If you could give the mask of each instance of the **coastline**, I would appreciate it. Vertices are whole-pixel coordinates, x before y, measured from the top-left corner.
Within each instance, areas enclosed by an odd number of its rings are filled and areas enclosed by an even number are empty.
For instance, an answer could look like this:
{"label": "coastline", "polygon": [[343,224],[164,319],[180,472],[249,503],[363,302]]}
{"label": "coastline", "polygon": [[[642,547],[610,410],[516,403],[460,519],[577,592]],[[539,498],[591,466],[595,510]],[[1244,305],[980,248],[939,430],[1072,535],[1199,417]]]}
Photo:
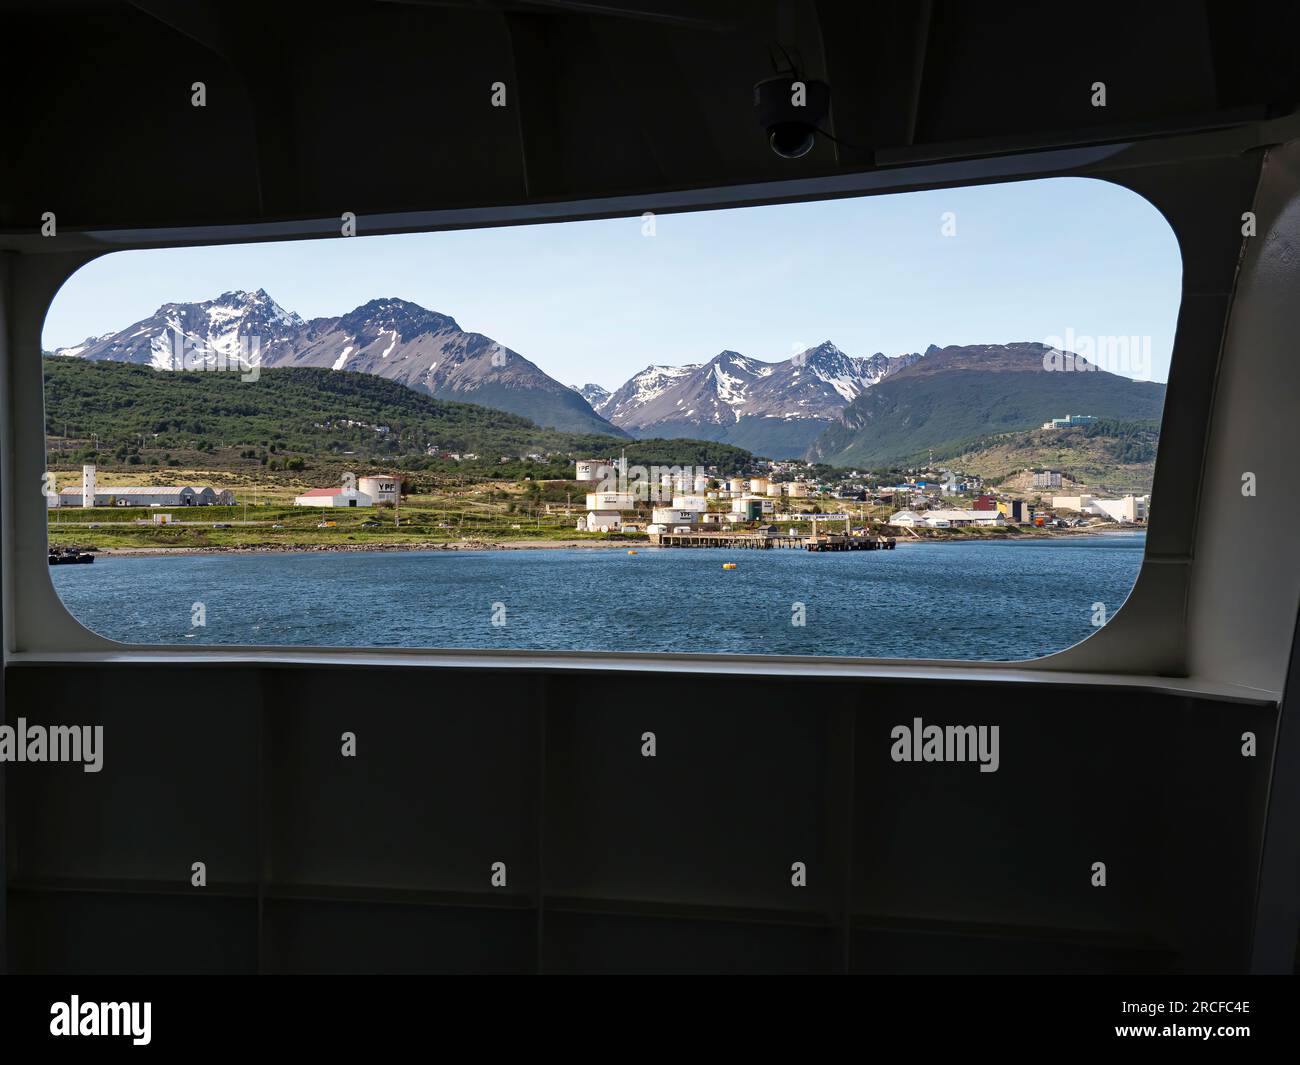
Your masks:
{"label": "coastline", "polygon": [[[660,550],[642,541],[545,540],[495,541],[471,540],[397,544],[386,543],[333,545],[275,545],[203,547],[117,547],[93,549],[93,554],[113,557],[148,558],[179,556],[241,556],[286,554],[463,551],[552,550]],[[1050,533],[1039,532],[1013,536],[895,536],[897,547],[949,543],[995,543],[1056,540],[1084,537],[1146,533],[1143,526],[1130,529],[1110,527],[1088,530],[1082,529],[1062,530]],[[719,550],[715,548],[698,548],[694,550]],[[686,547],[671,550],[692,550]]]}
{"label": "coastline", "polygon": [[482,551],[548,549],[601,549],[622,548],[629,549],[648,548],[650,544],[633,541],[613,542],[607,541],[557,540],[531,541],[475,541],[452,542],[416,542],[400,544],[383,543],[335,545],[276,545],[162,548],[158,547],[119,547],[94,549],[96,555],[128,557],[158,557],[200,555],[273,555],[284,554],[460,551]]}

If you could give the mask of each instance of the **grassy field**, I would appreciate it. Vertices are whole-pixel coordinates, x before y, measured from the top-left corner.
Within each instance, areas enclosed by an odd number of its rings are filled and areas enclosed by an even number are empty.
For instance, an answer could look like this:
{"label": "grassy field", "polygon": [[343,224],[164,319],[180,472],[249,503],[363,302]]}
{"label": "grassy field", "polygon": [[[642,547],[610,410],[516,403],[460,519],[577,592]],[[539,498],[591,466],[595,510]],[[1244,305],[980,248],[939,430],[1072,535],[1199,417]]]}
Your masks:
{"label": "grassy field", "polygon": [[[176,549],[262,549],[332,547],[351,548],[490,541],[619,540],[625,537],[575,531],[577,517],[584,512],[579,502],[553,502],[529,498],[527,489],[507,481],[404,498],[395,515],[392,505],[358,508],[310,508],[293,506],[292,499],[298,490],[272,486],[270,491],[249,490],[247,505],[199,507],[142,507],[57,508],[49,512],[49,542],[52,547]],[[219,478],[201,471],[180,483],[212,483],[222,488]],[[161,514],[171,515],[171,524],[154,524],[152,518]],[[333,527],[319,528],[321,522],[335,522]],[[126,478],[115,478],[115,483],[126,484]]]}

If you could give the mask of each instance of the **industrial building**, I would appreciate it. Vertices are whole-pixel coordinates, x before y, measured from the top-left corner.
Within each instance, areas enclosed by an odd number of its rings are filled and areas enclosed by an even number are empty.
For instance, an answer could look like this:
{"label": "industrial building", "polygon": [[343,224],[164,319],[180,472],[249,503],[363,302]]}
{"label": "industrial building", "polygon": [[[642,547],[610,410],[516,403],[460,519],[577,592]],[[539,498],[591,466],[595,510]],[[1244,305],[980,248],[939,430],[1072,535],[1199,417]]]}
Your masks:
{"label": "industrial building", "polygon": [[775,506],[774,500],[766,496],[750,495],[743,495],[732,500],[731,509],[733,513],[744,515],[748,518],[752,519],[760,517],[764,514],[773,513]]}
{"label": "industrial building", "polygon": [[617,511],[590,511],[584,518],[580,518],[577,525],[577,531],[602,532],[615,532],[620,530],[624,524],[621,513]]}
{"label": "industrial building", "polygon": [[102,486],[97,483],[97,471],[94,465],[83,466],[81,487],[68,488],[47,495],[47,507],[84,507],[132,506],[137,507],[235,505],[235,497],[230,490],[219,490],[206,486]]}
{"label": "industrial building", "polygon": [[1006,515],[997,511],[966,509],[936,509],[922,512],[906,510],[897,512],[889,518],[889,524],[901,527],[955,528],[972,526],[989,527],[1010,523]]}
{"label": "industrial building", "polygon": [[1019,499],[999,500],[997,504],[997,511],[1005,516],[1009,522],[1019,524],[1027,524],[1032,522],[1033,516],[1033,508],[1027,501]]}
{"label": "industrial building", "polygon": [[1116,499],[1096,499],[1093,503],[1112,519],[1121,522],[1142,522],[1146,520],[1149,500],[1148,496],[1135,496],[1130,494]]}
{"label": "industrial building", "polygon": [[[232,505],[236,502],[233,493],[228,490],[219,491],[210,487],[168,486],[134,486],[106,487],[95,488],[92,506],[98,507],[115,506],[191,506]],[[85,496],[81,488],[62,489],[58,494],[58,506],[63,507],[82,507]]]}
{"label": "industrial building", "polygon": [[1131,494],[1115,499],[1102,499],[1085,494],[1074,496],[1053,496],[1053,509],[1064,509],[1106,518],[1123,523],[1146,522],[1150,499],[1148,495],[1136,496]]}
{"label": "industrial building", "polygon": [[295,498],[294,502],[295,506],[332,507],[371,507],[374,501],[370,495],[355,489],[341,488],[325,488],[313,489]]}

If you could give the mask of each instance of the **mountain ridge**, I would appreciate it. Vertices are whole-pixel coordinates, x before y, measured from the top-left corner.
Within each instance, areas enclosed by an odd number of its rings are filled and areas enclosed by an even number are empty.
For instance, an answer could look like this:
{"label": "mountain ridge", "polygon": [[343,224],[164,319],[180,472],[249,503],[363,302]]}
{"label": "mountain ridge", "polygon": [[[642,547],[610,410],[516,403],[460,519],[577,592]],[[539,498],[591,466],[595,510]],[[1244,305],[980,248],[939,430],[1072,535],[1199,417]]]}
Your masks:
{"label": "mountain ridge", "polygon": [[1048,371],[1046,358],[1053,349],[1033,341],[1001,345],[955,345],[929,351],[926,356],[856,398],[808,449],[806,458],[835,465],[889,465],[923,457],[929,449],[943,452],[975,439],[1009,431],[1033,430],[1052,418],[1074,413],[1128,421],[1160,421],[1165,397],[1164,384],[1136,381],[1100,369],[1080,357],[1074,357],[1074,370]]}
{"label": "mountain ridge", "polygon": [[146,364],[164,371],[215,365],[222,359],[269,368],[310,367],[361,372],[393,380],[435,398],[472,403],[520,415],[542,425],[566,431],[629,436],[598,415],[580,394],[561,384],[517,352],[484,335],[463,330],[452,317],[396,297],[375,298],[342,315],[306,320],[276,303],[264,289],[228,291],[208,301],[163,304],[153,314],[117,331],[89,338],[80,345],[55,349],[55,356]]}
{"label": "mountain ridge", "polygon": [[797,458],[853,399],[882,380],[924,357],[919,352],[890,357],[879,352],[866,357],[849,356],[828,340],[779,362],[766,362],[727,348],[706,362],[673,367],[654,363],[593,404],[598,414],[635,436],[691,436],[727,442],[773,458]]}

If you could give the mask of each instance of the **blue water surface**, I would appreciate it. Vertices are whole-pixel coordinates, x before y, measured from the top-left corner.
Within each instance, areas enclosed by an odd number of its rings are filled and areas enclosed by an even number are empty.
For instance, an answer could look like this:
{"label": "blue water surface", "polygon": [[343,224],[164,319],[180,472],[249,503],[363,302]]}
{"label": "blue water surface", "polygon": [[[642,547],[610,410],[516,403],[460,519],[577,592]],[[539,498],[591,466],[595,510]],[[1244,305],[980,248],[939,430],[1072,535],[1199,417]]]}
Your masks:
{"label": "blue water surface", "polygon": [[[478,551],[299,553],[154,557],[100,556],[93,565],[53,567],[50,577],[70,612],[93,631],[122,642],[178,645],[233,644],[675,652],[1010,660],[1033,658],[1069,647],[1092,633],[1095,603],[1113,615],[1133,586],[1146,542],[1143,533],[1020,541],[900,543],[896,550],[816,554],[793,550],[727,552],[719,549],[545,549]],[[206,626],[191,625],[195,602],[204,604]]]}

